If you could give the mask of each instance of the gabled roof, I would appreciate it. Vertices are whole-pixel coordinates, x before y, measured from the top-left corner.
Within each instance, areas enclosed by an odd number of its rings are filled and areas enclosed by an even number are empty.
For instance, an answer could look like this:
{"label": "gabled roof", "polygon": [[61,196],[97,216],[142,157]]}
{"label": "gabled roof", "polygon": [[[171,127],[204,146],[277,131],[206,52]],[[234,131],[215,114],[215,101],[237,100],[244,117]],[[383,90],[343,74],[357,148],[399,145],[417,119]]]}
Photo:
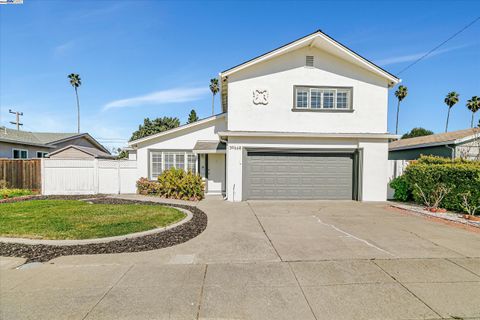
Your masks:
{"label": "gabled roof", "polygon": [[64,133],[42,132],[35,132],[16,130],[3,127],[0,130],[0,141],[18,144],[37,146],[48,148],[55,148],[55,144],[61,143],[66,141],[83,137],[87,139],[95,145],[100,149],[108,153],[108,150],[91,136],[87,133]]}
{"label": "gabled roof", "polygon": [[214,121],[220,118],[226,117],[226,113],[222,113],[203,119],[202,119],[192,123],[182,125],[178,127],[165,131],[155,134],[151,135],[135,140],[129,142],[128,144],[130,147],[139,143],[140,143],[153,139],[174,133],[181,131]]}
{"label": "gabled roof", "polygon": [[434,134],[426,136],[404,139],[394,141],[389,144],[389,151],[410,149],[427,147],[441,145],[454,144],[458,144],[472,139],[480,135],[480,128],[471,128],[467,129],[455,131],[444,133]]}
{"label": "gabled roof", "polygon": [[81,146],[73,145],[69,145],[67,146],[62,148],[54,151],[48,154],[48,156],[54,155],[62,152],[67,149],[73,148],[90,155],[96,158],[110,159],[114,159],[116,157],[108,153],[104,152],[95,148]]}
{"label": "gabled roof", "polygon": [[309,46],[316,47],[350,62],[370,71],[390,81],[391,85],[399,83],[402,80],[360,55],[344,45],[335,40],[320,30],[308,35],[254,58],[220,73],[220,77],[225,77],[250,66],[270,59],[282,54],[304,47]]}

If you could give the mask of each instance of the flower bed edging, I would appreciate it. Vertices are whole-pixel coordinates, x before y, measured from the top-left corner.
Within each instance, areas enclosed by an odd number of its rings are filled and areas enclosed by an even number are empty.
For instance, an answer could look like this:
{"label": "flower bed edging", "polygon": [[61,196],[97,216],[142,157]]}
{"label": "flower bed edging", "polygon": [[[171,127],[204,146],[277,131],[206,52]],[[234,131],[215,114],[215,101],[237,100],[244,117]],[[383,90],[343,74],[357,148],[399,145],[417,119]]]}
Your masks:
{"label": "flower bed edging", "polygon": [[83,196],[93,203],[124,204],[138,203],[150,205],[160,205],[173,207],[186,210],[191,212],[192,218],[186,222],[164,231],[137,237],[98,243],[63,245],[37,244],[13,243],[8,243],[0,241],[0,256],[21,257],[27,259],[27,262],[44,262],[62,256],[71,255],[102,254],[136,252],[154,250],[172,246],[185,242],[194,238],[204,231],[206,228],[208,220],[206,214],[201,210],[193,206],[176,204],[141,201],[110,198],[98,198],[92,199],[91,196]]}
{"label": "flower bed edging", "polygon": [[413,213],[445,220],[452,222],[466,225],[471,226],[476,228],[480,228],[480,222],[476,221],[469,220],[464,218],[462,214],[453,213],[451,212],[439,213],[431,212],[418,205],[398,203],[396,202],[389,202],[390,206],[400,209],[409,211]]}

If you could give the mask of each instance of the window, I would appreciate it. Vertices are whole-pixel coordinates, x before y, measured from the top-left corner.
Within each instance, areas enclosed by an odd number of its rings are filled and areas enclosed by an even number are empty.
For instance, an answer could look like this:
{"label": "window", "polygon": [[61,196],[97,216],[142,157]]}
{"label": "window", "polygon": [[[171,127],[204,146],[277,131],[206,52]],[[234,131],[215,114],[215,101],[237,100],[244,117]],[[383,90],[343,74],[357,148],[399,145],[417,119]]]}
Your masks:
{"label": "window", "polygon": [[299,88],[297,89],[296,98],[296,107],[299,108],[308,108],[308,89],[306,88]]}
{"label": "window", "polygon": [[154,151],[150,151],[150,179],[152,180],[156,179],[164,170],[168,170],[173,167],[183,169],[188,171],[197,172],[197,156],[190,152],[172,152]]}
{"label": "window", "polygon": [[173,167],[175,166],[175,153],[164,153],[164,157],[165,161],[164,170],[168,170]]}
{"label": "window", "polygon": [[13,159],[27,159],[28,157],[28,152],[27,150],[19,149],[12,149],[12,153]]}
{"label": "window", "polygon": [[39,158],[45,158],[48,153],[46,152],[41,151],[37,151],[36,153],[36,157]]}
{"label": "window", "polygon": [[352,108],[351,102],[352,88],[342,88],[310,87],[295,87],[295,104],[294,109],[331,110],[351,110]]}
{"label": "window", "polygon": [[151,176],[154,180],[155,179],[161,174],[162,170],[162,153],[160,152],[152,152],[151,155]]}
{"label": "window", "polygon": [[195,154],[187,154],[187,168],[186,166],[187,171],[195,172],[196,167],[197,163],[197,159]]}

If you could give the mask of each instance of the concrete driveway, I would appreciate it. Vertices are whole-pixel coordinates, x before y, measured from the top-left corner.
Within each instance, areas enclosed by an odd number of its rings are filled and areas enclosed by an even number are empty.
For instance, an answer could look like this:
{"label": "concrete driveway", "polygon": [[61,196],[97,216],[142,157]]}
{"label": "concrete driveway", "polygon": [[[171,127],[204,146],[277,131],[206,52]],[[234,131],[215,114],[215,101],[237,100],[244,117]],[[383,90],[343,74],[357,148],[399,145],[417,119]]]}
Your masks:
{"label": "concrete driveway", "polygon": [[232,204],[212,197],[198,204],[208,215],[209,223],[205,232],[191,241],[171,248],[139,253],[62,257],[45,264],[27,265],[15,270],[21,259],[2,258],[0,275],[1,319],[293,319],[405,319],[480,318],[480,233],[406,214],[382,204],[347,202],[294,201],[276,202],[256,201]]}

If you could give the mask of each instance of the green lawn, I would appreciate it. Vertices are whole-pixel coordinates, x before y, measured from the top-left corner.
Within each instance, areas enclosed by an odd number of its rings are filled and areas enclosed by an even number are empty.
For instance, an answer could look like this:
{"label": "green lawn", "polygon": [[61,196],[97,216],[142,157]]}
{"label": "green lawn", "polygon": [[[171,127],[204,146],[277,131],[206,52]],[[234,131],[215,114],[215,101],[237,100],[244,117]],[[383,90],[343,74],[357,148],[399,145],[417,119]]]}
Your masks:
{"label": "green lawn", "polygon": [[121,204],[90,204],[82,201],[72,200],[35,200],[21,202],[0,204],[0,236],[36,238],[41,239],[82,239],[97,238],[121,235],[148,230],[169,225],[179,221],[185,217],[184,213],[174,208],[155,205]]}

